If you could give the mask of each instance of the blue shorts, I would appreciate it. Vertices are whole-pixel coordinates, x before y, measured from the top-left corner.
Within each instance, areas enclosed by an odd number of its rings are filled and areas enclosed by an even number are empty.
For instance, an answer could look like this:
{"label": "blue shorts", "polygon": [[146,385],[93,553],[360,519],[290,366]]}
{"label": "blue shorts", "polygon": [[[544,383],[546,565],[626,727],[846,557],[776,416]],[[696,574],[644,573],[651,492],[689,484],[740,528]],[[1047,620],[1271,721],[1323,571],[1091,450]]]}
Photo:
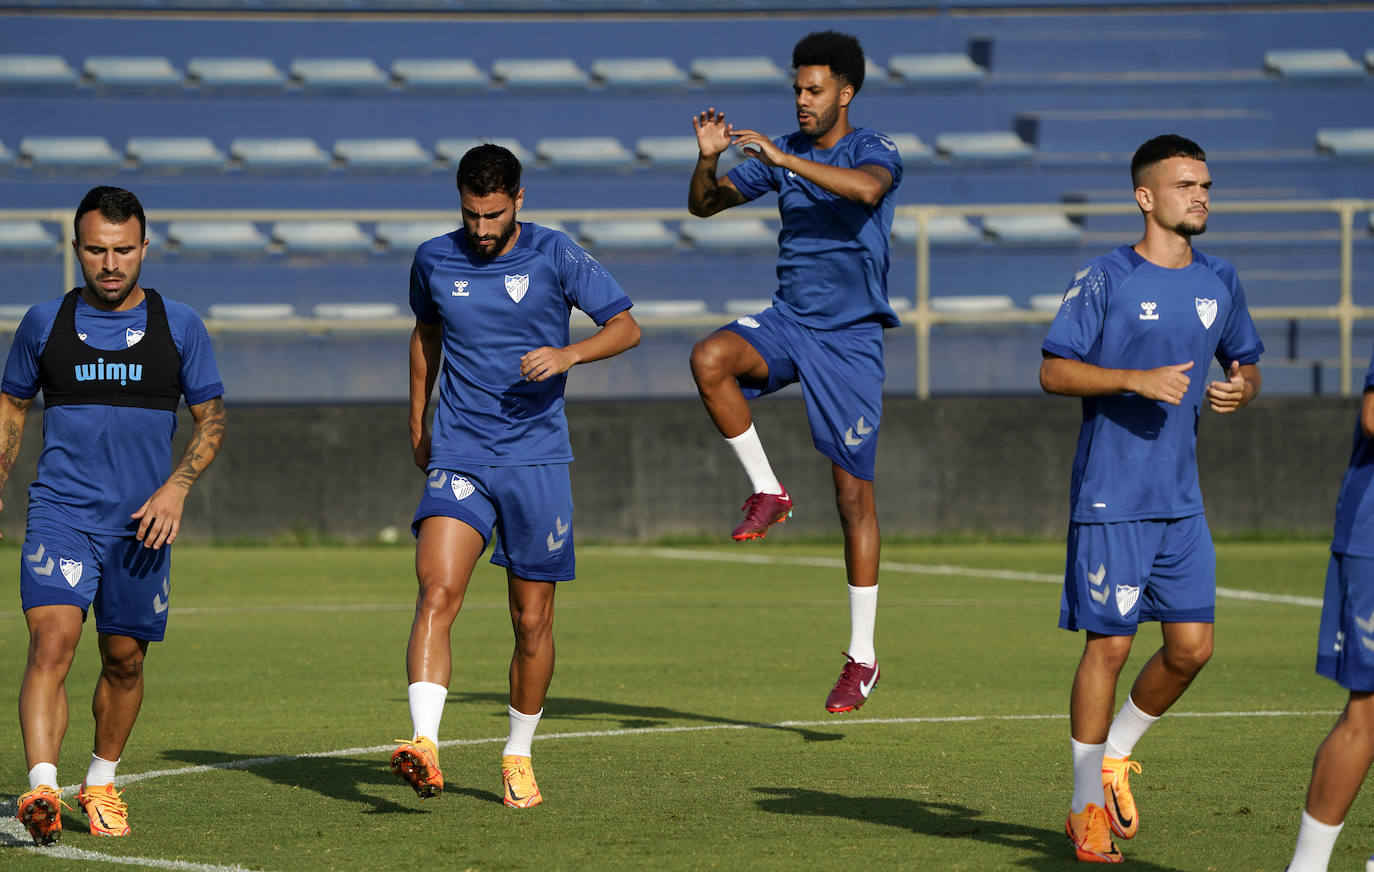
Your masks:
{"label": "blue shorts", "polygon": [[98,632],[121,635],[151,642],[164,639],[170,596],[170,545],[156,550],[144,547],[134,536],[82,533],[66,526],[29,517],[19,563],[21,604],[24,610],[44,605],[71,605],[82,609],[84,621],[88,609],[94,604]]}
{"label": "blue shorts", "polygon": [[882,325],[867,323],[840,330],[816,330],[792,321],[771,308],[755,315],[743,317],[721,328],[742,336],[762,357],[770,370],[767,382],[739,379],[746,397],[752,398],[769,394],[800,381],[815,448],[844,470],[861,479],[872,481],[874,477],[878,432],[882,410],[882,387],[885,376]]}
{"label": "blue shorts", "polygon": [[1333,680],[1348,690],[1358,692],[1374,692],[1374,559],[1332,553],[1329,563],[1318,640],[1317,673]]}
{"label": "blue shorts", "polygon": [[1142,621],[1213,623],[1216,597],[1215,551],[1204,514],[1173,520],[1147,520],[1100,524],[1070,523],[1065,579],[1059,626],[1069,630],[1082,629],[1106,635],[1133,635]]}
{"label": "blue shorts", "polygon": [[430,516],[452,517],[474,528],[488,544],[494,529],[499,535],[489,562],[509,569],[517,578],[545,581],[565,581],[575,579],[575,560],[572,530],[573,503],[567,463],[532,466],[474,467],[459,471],[438,469],[430,470],[411,529],[418,536],[420,522]]}

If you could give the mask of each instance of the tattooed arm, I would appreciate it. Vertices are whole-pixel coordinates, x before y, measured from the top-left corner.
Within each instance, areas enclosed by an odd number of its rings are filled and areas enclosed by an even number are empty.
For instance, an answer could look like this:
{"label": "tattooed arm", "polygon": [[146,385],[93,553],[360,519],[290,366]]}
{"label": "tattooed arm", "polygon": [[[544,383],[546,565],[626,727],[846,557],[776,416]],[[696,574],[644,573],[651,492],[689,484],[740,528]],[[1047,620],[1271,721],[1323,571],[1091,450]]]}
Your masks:
{"label": "tattooed arm", "polygon": [[699,156],[689,184],[688,208],[691,214],[698,217],[708,217],[731,207],[747,202],[747,198],[741,194],[728,177],[716,175],[720,156],[730,145],[733,139],[733,126],[725,123],[723,113],[718,113],[712,108],[693,118],[693,124],[699,144]]}
{"label": "tattooed arm", "polygon": [[178,535],[185,499],[192,485],[215,458],[223,443],[226,419],[222,398],[216,398],[189,407],[195,423],[182,459],[169,478],[131,517],[140,521],[136,536],[147,547],[157,549],[165,544],[170,545]]}
{"label": "tattooed arm", "polygon": [[[33,398],[22,399],[7,393],[0,392],[0,492],[7,482],[19,452],[27,413],[34,402]],[[4,503],[0,500],[0,512]]]}

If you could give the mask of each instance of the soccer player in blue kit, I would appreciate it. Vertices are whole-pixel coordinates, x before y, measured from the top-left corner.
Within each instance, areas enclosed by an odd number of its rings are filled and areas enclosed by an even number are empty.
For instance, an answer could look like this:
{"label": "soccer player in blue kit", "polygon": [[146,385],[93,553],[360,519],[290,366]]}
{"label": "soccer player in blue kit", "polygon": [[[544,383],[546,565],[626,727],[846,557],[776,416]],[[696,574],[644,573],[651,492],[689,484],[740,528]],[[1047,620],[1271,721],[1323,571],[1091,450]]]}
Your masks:
{"label": "soccer player in blue kit", "polygon": [[[736,128],[712,107],[692,119],[701,151],[690,183],[688,204],[692,215],[707,217],[776,190],[782,223],[777,271],[779,283],[770,309],[739,319],[698,342],[691,353],[691,369],[706,410],[739,459],[754,489],[743,509],[747,515],[731,535],[738,541],[763,537],[771,525],[787,519],[793,502],[772,470],[752,420],[748,400],[800,381],[815,446],[830,462],[843,535],[851,618],[851,636],[842,672],[824,704],[829,712],[851,711],[862,706],[881,676],[874,647],[880,544],[873,483],[884,379],[883,330],[900,323],[887,300],[889,238],[903,165],[894,144],[884,134],[850,125],[848,108],[864,81],[865,61],[860,43],[850,35],[829,31],[809,34],[793,50],[795,108],[799,131],[773,140],[753,130]],[[719,156],[735,143],[752,159],[717,177]]]}
{"label": "soccer player in blue kit", "polygon": [[1325,872],[1341,826],[1374,760],[1374,362],[1365,375],[1362,403],[1356,424],[1350,461],[1340,487],[1318,639],[1316,671],[1349,691],[1348,702],[1330,733],[1317,750],[1294,855],[1288,872]]}
{"label": "soccer player in blue kit", "polygon": [[[116,767],[134,725],[143,697],[143,664],[150,642],[164,638],[170,594],[170,546],[177,537],[187,491],[218,453],[225,432],[224,392],[204,325],[193,310],[138,285],[147,245],[144,210],[132,192],[99,186],[88,192],[75,213],[73,246],[86,284],[62,297],[30,308],[18,327],[0,386],[0,489],[10,475],[19,450],[25,417],[40,389],[44,394],[43,447],[29,495],[26,532],[19,560],[19,588],[30,640],[18,706],[31,788],[19,798],[17,815],[37,844],[51,844],[61,833],[57,762],[68,719],[65,683],[89,608],[94,607],[101,666],[92,704],[95,728],[93,755],[76,799],[88,817],[92,835],[120,836],[129,834],[127,807],[114,785]],[[177,468],[171,469],[172,440],[183,395],[195,423]]]}
{"label": "soccer player in blue kit", "polygon": [[[516,220],[523,197],[520,162],[505,148],[485,143],[465,153],[456,172],[463,227],[419,246],[411,270],[410,301],[417,320],[410,342],[410,427],[414,461],[428,474],[413,523],[419,591],[407,652],[408,696],[414,736],[394,751],[390,767],[423,798],[439,795],[445,786],[437,757],[438,730],[452,672],[450,633],[474,568],[494,529],[499,535],[490,562],[506,569],[515,648],[510,667],[509,736],[501,761],[504,805],[526,809],[543,801],[531,767],[531,745],[554,668],[553,615],[556,583],[574,579],[573,508],[568,466],[572,456],[563,398],[567,371],[576,364],[609,358],[638,344],[640,333],[627,296],[606,269],[562,232]],[[601,326],[592,336],[570,345],[569,314],[575,305]],[[436,379],[440,388],[431,431],[427,413]]]}
{"label": "soccer player in blue kit", "polygon": [[[1206,231],[1211,180],[1201,147],[1184,137],[1164,134],[1141,145],[1131,163],[1132,184],[1146,226],[1141,241],[1092,259],[1075,275],[1042,346],[1041,385],[1047,393],[1083,397],[1083,417],[1072,474],[1067,559],[1059,626],[1087,632],[1085,646],[1073,683],[1070,708],[1075,791],[1065,829],[1081,861],[1116,863],[1123,859],[1111,836],[1133,838],[1140,826],[1128,779],[1141,766],[1129,758],[1138,739],[1182,694],[1212,654],[1215,598],[1215,556],[1197,478],[1196,439],[1204,399],[1214,412],[1231,413],[1251,402],[1261,387],[1258,359],[1263,350],[1233,266],[1192,248],[1192,238]],[[1111,720],[1117,681],[1140,621],[1160,621],[1163,645],[1141,670],[1121,711]],[[1226,378],[1205,384],[1202,377],[1214,356]]]}

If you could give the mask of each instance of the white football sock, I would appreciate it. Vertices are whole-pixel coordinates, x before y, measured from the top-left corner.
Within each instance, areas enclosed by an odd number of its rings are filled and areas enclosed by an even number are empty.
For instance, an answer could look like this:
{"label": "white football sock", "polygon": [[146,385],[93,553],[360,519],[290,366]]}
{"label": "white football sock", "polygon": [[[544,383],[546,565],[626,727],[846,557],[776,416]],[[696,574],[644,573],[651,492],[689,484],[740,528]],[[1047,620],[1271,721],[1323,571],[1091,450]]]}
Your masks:
{"label": "white football sock", "polygon": [[1144,712],[1135,705],[1129,696],[1112,723],[1106,743],[1105,756],[1115,758],[1126,758],[1132,753],[1134,746],[1152,724],[1158,720],[1160,716],[1152,716]]}
{"label": "white football sock", "polygon": [[782,493],[782,488],[772,470],[761,442],[752,422],[748,429],[735,437],[728,437],[724,440],[732,447],[751,481],[754,493],[778,494]]}
{"label": "white football sock", "polygon": [[874,634],[878,593],[878,585],[859,587],[847,584],[851,614],[851,636],[847,652],[848,656],[857,662],[870,666],[876,664],[876,655],[874,647]]}
{"label": "white football sock", "polygon": [[41,785],[46,785],[54,788],[58,787],[56,763],[38,763],[29,772],[29,779],[30,789],[34,789]]}
{"label": "white football sock", "polygon": [[1082,813],[1087,804],[1091,803],[1103,808],[1105,802],[1102,778],[1102,762],[1105,744],[1085,744],[1071,738],[1074,775],[1074,788],[1071,809],[1074,814]]}
{"label": "white football sock", "polygon": [[409,685],[408,690],[409,706],[412,720],[414,736],[423,736],[438,743],[438,732],[448,689],[439,684],[427,682],[416,682]]}
{"label": "white football sock", "polygon": [[1343,826],[1343,822],[1335,825],[1326,824],[1316,820],[1304,811],[1301,817],[1301,823],[1294,855],[1288,867],[1288,872],[1327,872],[1329,860],[1336,840]]}
{"label": "white football sock", "polygon": [[93,754],[84,782],[88,786],[95,786],[108,785],[114,782],[116,769],[119,760],[110,761]]}
{"label": "white football sock", "polygon": [[513,756],[532,757],[531,744],[538,724],[542,714],[543,709],[534,714],[525,714],[508,705],[508,711],[510,722],[510,729],[508,741],[503,751],[503,756]]}

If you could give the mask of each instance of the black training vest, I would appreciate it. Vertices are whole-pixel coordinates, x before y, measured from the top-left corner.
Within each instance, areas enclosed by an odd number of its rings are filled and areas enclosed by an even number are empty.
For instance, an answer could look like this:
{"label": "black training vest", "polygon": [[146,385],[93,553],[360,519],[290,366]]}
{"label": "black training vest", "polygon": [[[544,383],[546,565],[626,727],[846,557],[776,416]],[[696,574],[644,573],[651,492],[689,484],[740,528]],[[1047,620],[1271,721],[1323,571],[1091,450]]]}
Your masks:
{"label": "black training vest", "polygon": [[46,406],[90,404],[143,408],[177,412],[182,392],[180,377],[181,358],[172,336],[162,298],[153,289],[145,289],[146,321],[144,337],[132,347],[114,350],[96,349],[84,343],[76,332],[75,315],[80,289],[74,289],[66,295],[54,321],[39,361],[39,381]]}

